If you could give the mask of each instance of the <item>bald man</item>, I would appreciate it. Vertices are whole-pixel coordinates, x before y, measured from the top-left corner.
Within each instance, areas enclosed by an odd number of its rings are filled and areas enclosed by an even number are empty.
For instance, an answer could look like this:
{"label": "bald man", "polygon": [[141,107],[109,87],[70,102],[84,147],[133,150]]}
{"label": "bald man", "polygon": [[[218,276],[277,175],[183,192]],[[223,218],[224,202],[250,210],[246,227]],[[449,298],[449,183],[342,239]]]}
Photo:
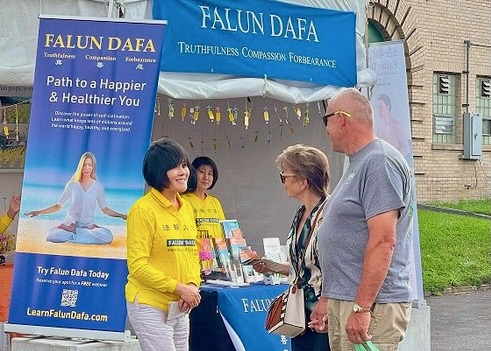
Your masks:
{"label": "bald man", "polygon": [[409,284],[409,277],[412,241],[411,228],[413,205],[413,182],[410,168],[401,153],[388,143],[374,135],[372,110],[368,99],[357,90],[353,88],[341,91],[332,98],[323,119],[328,137],[334,150],[345,154],[349,159],[349,165],[328,201],[324,211],[324,218],[319,229],[318,242],[321,267],[323,277],[322,296],[311,317],[313,326],[320,331],[327,324],[332,351],[354,350],[354,344],[361,344],[370,339],[381,350],[397,350],[399,342],[404,336],[409,322],[412,294]]}

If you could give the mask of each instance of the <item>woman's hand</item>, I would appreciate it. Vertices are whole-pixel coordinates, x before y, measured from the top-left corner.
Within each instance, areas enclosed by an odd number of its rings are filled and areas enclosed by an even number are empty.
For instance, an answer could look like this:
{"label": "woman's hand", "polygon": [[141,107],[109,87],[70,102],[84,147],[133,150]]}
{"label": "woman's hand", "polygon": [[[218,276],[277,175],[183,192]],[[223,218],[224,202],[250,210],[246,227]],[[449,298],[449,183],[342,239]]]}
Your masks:
{"label": "woman's hand", "polygon": [[182,299],[180,299],[178,303],[178,307],[179,311],[185,313],[189,313],[192,308],[191,306]]}
{"label": "woman's hand", "polygon": [[310,316],[310,320],[307,326],[313,330],[314,330],[318,333],[327,333],[328,324],[327,319],[327,297],[321,297],[315,305],[313,310]]}
{"label": "woman's hand", "polygon": [[260,259],[257,262],[253,263],[253,265],[252,266],[255,271],[259,273],[272,273],[272,271],[268,269],[266,262]]}
{"label": "woman's hand", "polygon": [[25,215],[31,217],[35,217],[41,214],[41,211],[37,210],[33,210],[33,211],[26,212]]}
{"label": "woman's hand", "polygon": [[187,303],[191,309],[192,308],[197,307],[201,300],[201,295],[200,297],[199,289],[193,284],[183,285],[185,284],[179,283],[178,284],[176,289],[176,293],[179,294],[184,303]]}
{"label": "woman's hand", "polygon": [[253,262],[253,268],[256,272],[263,273],[267,273],[271,274],[274,273],[278,273],[287,276],[289,275],[290,268],[290,264],[288,263],[279,263],[266,258],[262,258]]}
{"label": "woman's hand", "polygon": [[18,196],[11,196],[11,198],[9,204],[9,209],[7,213],[7,214],[12,221],[20,210],[20,202],[21,198],[19,194]]}

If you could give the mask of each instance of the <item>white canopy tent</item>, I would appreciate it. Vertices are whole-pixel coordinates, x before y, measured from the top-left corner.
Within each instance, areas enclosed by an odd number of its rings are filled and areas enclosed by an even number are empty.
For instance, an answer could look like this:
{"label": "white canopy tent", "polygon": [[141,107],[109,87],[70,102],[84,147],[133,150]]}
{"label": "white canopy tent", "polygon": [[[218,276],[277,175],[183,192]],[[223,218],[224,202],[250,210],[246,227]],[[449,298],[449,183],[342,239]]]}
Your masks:
{"label": "white canopy tent", "polygon": [[[129,19],[151,19],[152,0],[70,0],[26,0],[20,1],[0,0],[0,72],[0,86],[33,86],[33,81],[37,41],[38,15],[98,17],[123,17]],[[338,87],[317,85],[310,83],[253,78],[247,78],[227,75],[160,72],[158,93],[177,99],[217,99],[253,96],[263,96],[290,103],[304,103],[324,100],[330,97],[337,91]],[[372,70],[366,68],[366,53],[363,39],[366,25],[366,0],[285,0],[289,3],[307,6],[355,12],[357,16],[356,23],[356,35],[357,75],[358,87],[363,88],[374,84],[375,76]]]}
{"label": "white canopy tent", "polygon": [[[302,104],[304,110],[309,102],[312,113],[312,125],[306,128],[302,127],[300,121],[293,117],[291,125],[279,126],[276,118],[269,126],[259,122],[257,117],[251,119],[251,126],[247,131],[242,127],[225,127],[226,122],[219,128],[212,128],[202,120],[194,126],[173,122],[162,112],[155,115],[153,139],[163,136],[170,136],[189,149],[191,158],[208,153],[219,165],[221,171],[220,184],[214,192],[222,201],[228,218],[238,218],[250,245],[261,251],[263,236],[279,236],[284,240],[291,221],[291,216],[298,205],[295,201],[285,201],[285,195],[278,180],[274,159],[286,146],[296,143],[307,143],[324,151],[330,160],[331,190],[335,186],[343,171],[344,155],[333,152],[326,138],[324,129],[316,127],[323,112],[318,103],[331,97],[340,87],[317,85],[312,83],[214,74],[200,74],[160,72],[158,94],[166,96],[158,99],[158,111],[167,111],[168,99],[175,99],[176,107],[182,105],[220,105],[243,106],[243,98],[254,97],[254,114],[266,107],[272,112],[278,104],[279,109],[290,104]],[[0,0],[0,91],[8,91],[10,87],[32,87],[37,47],[37,37],[40,15],[86,17],[121,17],[138,20],[151,19],[152,0],[24,0],[20,1]],[[366,68],[366,55],[363,37],[365,32],[365,0],[284,0],[284,2],[313,7],[352,11],[356,13],[356,55],[358,88],[374,85],[375,75],[372,70]],[[259,178],[253,177],[242,169],[252,169]],[[265,209],[272,211],[272,217],[264,216]],[[202,147],[190,147],[192,137],[193,143]],[[237,147],[243,139],[245,147]],[[273,137],[271,142],[267,141],[269,133]],[[229,140],[233,143],[231,149],[228,145]],[[218,140],[216,149],[214,139]]]}
{"label": "white canopy tent", "polygon": [[[246,130],[241,126],[232,127],[223,122],[221,128],[212,128],[204,119],[193,125],[178,123],[169,119],[164,112],[155,114],[153,139],[169,135],[188,149],[192,158],[205,154],[210,155],[217,163],[221,169],[220,185],[212,192],[221,199],[228,218],[237,218],[248,238],[248,243],[258,250],[262,247],[262,237],[277,236],[284,240],[291,221],[291,216],[299,204],[294,201],[285,201],[285,195],[278,180],[274,159],[286,146],[296,143],[307,143],[324,151],[330,160],[331,190],[343,174],[344,155],[333,152],[322,128],[317,128],[323,108],[318,103],[331,97],[340,87],[316,85],[308,82],[288,81],[214,74],[200,74],[160,72],[158,94],[166,96],[158,99],[158,111],[167,111],[168,99],[174,99],[176,106],[213,105],[228,105],[241,107],[245,97],[253,98],[256,113],[266,107],[271,111],[292,104],[302,104],[303,110],[309,102],[312,113],[312,125],[306,128],[302,127],[300,119],[292,118],[292,125],[280,126],[275,115],[269,126],[252,117],[250,129]],[[12,91],[13,95],[19,90],[8,88],[32,87],[33,83],[39,21],[39,15],[89,17],[123,17],[127,19],[143,20],[151,18],[152,0],[24,0],[20,1],[0,0],[0,91]],[[365,30],[365,0],[286,0],[285,2],[308,6],[353,11],[357,13],[356,29],[357,78],[359,88],[373,85],[375,75],[366,66],[366,58],[363,37]],[[253,177],[242,169],[253,169],[259,178]],[[271,216],[264,216],[265,209],[272,211]],[[191,147],[191,140],[202,147]],[[267,142],[269,132],[273,141]],[[214,138],[218,140],[216,149],[214,145]],[[228,147],[228,140],[232,142],[232,148]],[[242,139],[245,147],[239,147]]]}
{"label": "white canopy tent", "polygon": [[[190,149],[190,157],[208,154],[220,164],[221,178],[215,193],[221,200],[229,218],[238,218],[247,236],[248,244],[259,251],[262,237],[279,236],[285,239],[292,215],[299,203],[287,201],[278,180],[273,160],[287,145],[304,142],[321,149],[328,155],[330,161],[332,189],[341,176],[345,155],[334,153],[327,142],[323,128],[307,128],[295,127],[295,133],[285,128],[285,136],[277,130],[274,140],[255,144],[255,139],[237,128],[224,131],[214,128],[216,134],[209,137],[214,141],[221,134],[225,139],[216,151],[212,143],[205,144],[203,135],[213,130],[207,125],[190,128],[164,117],[165,113],[155,113],[154,137],[171,136],[188,148],[192,141],[202,146]],[[127,19],[142,20],[151,19],[152,0],[0,0],[0,91],[6,87],[33,87],[39,15],[90,17],[123,17]],[[215,74],[201,74],[160,72],[158,93],[172,99],[178,99],[191,106],[191,100],[216,100],[228,100],[233,104],[240,104],[239,98],[252,97],[265,97],[264,101],[256,102],[256,105],[274,108],[276,101],[292,104],[304,104],[326,100],[333,96],[340,88],[309,83]],[[364,38],[366,27],[366,8],[369,0],[277,0],[283,2],[306,6],[356,12],[356,36],[357,88],[367,88],[376,84],[376,73],[367,67]],[[158,101],[159,110],[165,111],[167,99],[163,98]],[[249,146],[239,146],[240,140],[249,136]],[[239,141],[227,146],[229,138]],[[416,320],[423,317],[415,315]],[[265,132],[258,127],[259,133]],[[429,315],[425,318],[429,324]],[[274,183],[268,179],[276,179]]]}

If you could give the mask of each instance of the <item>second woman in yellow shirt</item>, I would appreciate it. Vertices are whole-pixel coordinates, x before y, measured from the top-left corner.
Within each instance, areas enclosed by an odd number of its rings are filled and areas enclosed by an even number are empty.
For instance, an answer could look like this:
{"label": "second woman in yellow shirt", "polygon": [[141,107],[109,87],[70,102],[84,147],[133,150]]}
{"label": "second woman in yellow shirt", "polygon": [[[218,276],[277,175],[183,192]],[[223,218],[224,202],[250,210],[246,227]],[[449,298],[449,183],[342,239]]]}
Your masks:
{"label": "second woman in yellow shirt", "polygon": [[225,219],[225,215],[220,202],[218,198],[208,193],[215,185],[218,179],[218,169],[215,162],[210,157],[202,156],[194,159],[192,163],[194,170],[194,175],[191,175],[188,184],[188,188],[183,197],[188,200],[192,207],[196,221],[196,225],[198,232],[198,238],[208,238],[210,239],[223,237],[221,225],[219,221]]}

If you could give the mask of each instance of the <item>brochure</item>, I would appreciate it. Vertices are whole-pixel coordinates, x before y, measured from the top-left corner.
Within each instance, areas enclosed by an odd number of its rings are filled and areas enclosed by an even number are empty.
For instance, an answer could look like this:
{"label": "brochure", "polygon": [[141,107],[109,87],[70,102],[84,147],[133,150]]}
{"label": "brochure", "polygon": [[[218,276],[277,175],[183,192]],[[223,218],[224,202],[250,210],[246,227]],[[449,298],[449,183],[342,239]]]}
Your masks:
{"label": "brochure", "polygon": [[239,229],[239,225],[237,219],[230,219],[226,220],[220,220],[225,240],[233,237],[233,232],[231,232],[235,229]]}

